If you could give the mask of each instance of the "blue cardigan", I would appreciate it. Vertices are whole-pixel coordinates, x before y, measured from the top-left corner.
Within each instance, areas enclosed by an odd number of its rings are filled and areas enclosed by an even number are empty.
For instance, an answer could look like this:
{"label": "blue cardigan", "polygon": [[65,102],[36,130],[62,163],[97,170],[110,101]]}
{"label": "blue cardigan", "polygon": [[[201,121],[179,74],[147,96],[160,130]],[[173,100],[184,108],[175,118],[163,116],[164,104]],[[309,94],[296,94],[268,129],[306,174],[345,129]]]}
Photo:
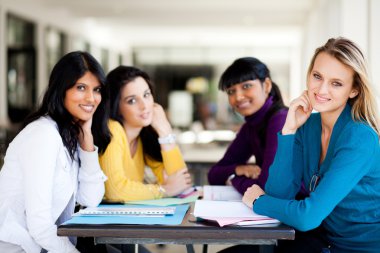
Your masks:
{"label": "blue cardigan", "polygon": [[[380,154],[379,139],[375,131],[363,122],[354,122],[351,116],[351,108],[348,104],[339,117],[333,129],[325,160],[319,165],[321,146],[321,118],[319,113],[313,114],[302,127],[298,129],[295,135],[284,135],[278,134],[278,149],[273,163],[269,171],[269,176],[265,189],[266,195],[257,200],[254,206],[254,211],[259,214],[270,216],[279,220],[302,231],[310,230],[322,224],[326,228],[328,237],[333,248],[333,252],[380,252]],[[312,176],[319,170],[322,177],[316,189],[306,199],[299,201],[293,199],[298,191],[303,181],[307,189]]]}

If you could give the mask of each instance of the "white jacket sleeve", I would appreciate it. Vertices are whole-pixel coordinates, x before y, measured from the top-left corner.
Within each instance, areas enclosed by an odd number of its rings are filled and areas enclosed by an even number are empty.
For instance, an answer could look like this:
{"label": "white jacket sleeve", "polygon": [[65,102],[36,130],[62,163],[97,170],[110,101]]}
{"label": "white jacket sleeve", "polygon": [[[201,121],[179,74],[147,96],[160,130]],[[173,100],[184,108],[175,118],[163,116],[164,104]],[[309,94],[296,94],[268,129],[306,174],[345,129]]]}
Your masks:
{"label": "white jacket sleeve", "polygon": [[25,187],[24,186],[26,224],[30,234],[39,245],[50,252],[78,252],[70,242],[67,237],[61,237],[57,236],[57,229],[53,215],[52,194],[53,196],[54,179],[59,151],[62,146],[62,141],[59,134],[53,125],[45,124],[36,124],[28,128],[28,137],[23,141],[23,145],[19,147],[19,156],[18,160],[23,171],[23,175]]}
{"label": "white jacket sleeve", "polygon": [[104,183],[107,179],[100,167],[98,157],[98,151],[97,146],[95,151],[91,152],[85,151],[79,147],[79,156],[81,161],[81,165],[79,169],[79,183],[77,197],[77,201],[80,205],[85,206],[94,207],[98,205],[101,201],[103,197],[105,192]]}

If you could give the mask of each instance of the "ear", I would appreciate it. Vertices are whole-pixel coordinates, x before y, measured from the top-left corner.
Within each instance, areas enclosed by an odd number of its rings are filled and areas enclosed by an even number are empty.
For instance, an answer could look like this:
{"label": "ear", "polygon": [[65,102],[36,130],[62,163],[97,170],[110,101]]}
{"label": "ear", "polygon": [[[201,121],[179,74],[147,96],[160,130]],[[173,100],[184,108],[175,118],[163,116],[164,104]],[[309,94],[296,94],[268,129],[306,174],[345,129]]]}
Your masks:
{"label": "ear", "polygon": [[267,77],[268,78],[265,78],[263,85],[264,90],[266,94],[269,94],[272,88],[272,83],[271,79]]}
{"label": "ear", "polygon": [[350,99],[355,98],[358,94],[359,93],[357,89],[352,89],[349,95],[349,97]]}

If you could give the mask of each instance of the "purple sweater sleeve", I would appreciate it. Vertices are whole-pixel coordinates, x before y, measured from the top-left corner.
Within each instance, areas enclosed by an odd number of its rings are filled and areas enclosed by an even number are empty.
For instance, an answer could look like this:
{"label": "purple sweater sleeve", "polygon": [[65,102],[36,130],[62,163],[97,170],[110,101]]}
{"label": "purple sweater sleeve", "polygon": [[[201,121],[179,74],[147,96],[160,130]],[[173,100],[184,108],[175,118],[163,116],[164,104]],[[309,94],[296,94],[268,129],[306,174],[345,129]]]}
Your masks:
{"label": "purple sweater sleeve", "polygon": [[242,176],[236,177],[231,181],[233,186],[243,195],[247,188],[254,184],[258,184],[262,188],[264,189],[268,176],[269,172],[269,168],[273,161],[276,153],[277,147],[277,134],[282,128],[285,122],[287,111],[285,110],[281,110],[276,114],[272,117],[270,119],[268,123],[266,132],[265,141],[266,142],[261,166],[261,173],[258,179],[252,179]]}
{"label": "purple sweater sleeve", "polygon": [[237,165],[246,164],[252,154],[251,153],[249,133],[249,129],[247,123],[244,123],[236,137],[230,145],[227,150],[223,158],[210,169],[208,175],[208,180],[211,185],[225,185],[226,182],[229,176],[235,173],[235,169]]}

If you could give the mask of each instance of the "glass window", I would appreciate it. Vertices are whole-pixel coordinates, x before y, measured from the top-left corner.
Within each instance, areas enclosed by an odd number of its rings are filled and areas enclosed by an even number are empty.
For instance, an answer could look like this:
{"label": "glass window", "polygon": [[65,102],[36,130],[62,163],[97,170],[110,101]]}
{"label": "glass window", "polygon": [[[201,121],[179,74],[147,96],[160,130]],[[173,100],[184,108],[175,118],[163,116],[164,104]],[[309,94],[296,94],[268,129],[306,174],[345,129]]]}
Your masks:
{"label": "glass window", "polygon": [[23,121],[27,115],[31,112],[35,105],[36,99],[36,82],[35,78],[36,68],[36,51],[34,46],[35,26],[33,23],[18,17],[8,14],[7,19],[7,55],[8,59],[7,72],[7,92],[8,112],[8,116],[11,121],[15,123]]}
{"label": "glass window", "polygon": [[47,72],[49,76],[51,71],[51,70],[61,57],[65,54],[66,48],[66,35],[62,32],[53,28],[49,27],[46,30],[45,34],[46,50]]}
{"label": "glass window", "polygon": [[106,49],[101,49],[101,60],[100,62],[105,72],[107,73],[109,69],[109,51]]}

